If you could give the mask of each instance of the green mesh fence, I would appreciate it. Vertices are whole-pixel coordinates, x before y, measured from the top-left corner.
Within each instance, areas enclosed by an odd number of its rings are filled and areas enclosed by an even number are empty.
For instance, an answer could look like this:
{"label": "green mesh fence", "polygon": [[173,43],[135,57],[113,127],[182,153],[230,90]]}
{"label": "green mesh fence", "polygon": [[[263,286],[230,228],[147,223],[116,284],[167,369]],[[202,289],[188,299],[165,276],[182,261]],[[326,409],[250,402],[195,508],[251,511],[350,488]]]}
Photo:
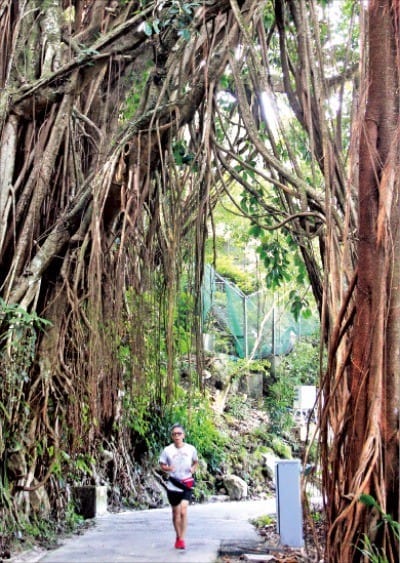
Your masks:
{"label": "green mesh fence", "polygon": [[288,305],[283,296],[276,292],[272,297],[267,290],[262,290],[247,296],[233,283],[219,275],[211,266],[207,265],[205,271],[202,290],[203,316],[203,326],[206,327],[211,324],[217,324],[220,328],[228,333],[232,339],[237,356],[241,358],[247,357],[262,358],[275,355],[289,354],[298,338],[315,334],[319,327],[319,320],[314,317],[306,319],[302,318],[297,321],[293,315],[288,309]]}

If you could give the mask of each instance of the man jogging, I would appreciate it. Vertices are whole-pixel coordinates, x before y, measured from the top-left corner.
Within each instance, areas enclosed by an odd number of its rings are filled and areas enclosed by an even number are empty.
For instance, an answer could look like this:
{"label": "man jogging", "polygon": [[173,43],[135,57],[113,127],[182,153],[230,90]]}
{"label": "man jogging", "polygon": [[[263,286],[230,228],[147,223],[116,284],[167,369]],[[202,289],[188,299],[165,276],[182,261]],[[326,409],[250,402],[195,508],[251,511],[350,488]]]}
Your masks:
{"label": "man jogging", "polygon": [[187,526],[187,509],[192,496],[192,489],[194,481],[193,477],[198,465],[198,458],[196,448],[193,446],[184,442],[185,434],[183,427],[179,424],[172,425],[171,434],[173,443],[165,447],[160,456],[159,461],[161,469],[169,474],[169,478],[166,484],[168,500],[172,508],[172,515],[173,523],[176,534],[175,549],[185,549],[185,538]]}

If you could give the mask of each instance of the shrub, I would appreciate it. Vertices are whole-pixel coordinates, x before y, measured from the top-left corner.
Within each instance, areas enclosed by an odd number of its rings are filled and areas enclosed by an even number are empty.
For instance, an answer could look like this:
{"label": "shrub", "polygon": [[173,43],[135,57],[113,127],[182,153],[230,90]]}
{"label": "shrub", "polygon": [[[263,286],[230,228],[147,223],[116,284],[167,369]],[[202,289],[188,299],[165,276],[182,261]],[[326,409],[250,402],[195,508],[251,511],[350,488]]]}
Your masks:
{"label": "shrub", "polygon": [[[168,408],[165,414],[165,420],[168,421],[168,428],[177,422],[184,427],[187,441],[195,446],[198,452],[199,457],[203,458],[211,472],[215,472],[223,460],[224,454],[224,448],[226,444],[226,438],[218,429],[215,424],[215,415],[204,396],[198,391],[193,391],[189,394],[182,391],[179,398],[174,401]],[[165,444],[170,441],[169,429],[168,434],[165,438]]]}

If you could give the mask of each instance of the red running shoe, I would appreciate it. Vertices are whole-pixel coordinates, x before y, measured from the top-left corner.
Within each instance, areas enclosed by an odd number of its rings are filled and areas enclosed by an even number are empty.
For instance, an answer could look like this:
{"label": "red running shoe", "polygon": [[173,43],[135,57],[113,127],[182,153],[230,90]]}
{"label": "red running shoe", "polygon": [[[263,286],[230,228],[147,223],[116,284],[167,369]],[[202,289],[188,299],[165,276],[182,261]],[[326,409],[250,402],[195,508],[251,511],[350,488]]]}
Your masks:
{"label": "red running shoe", "polygon": [[186,548],[185,541],[182,539],[177,539],[175,543],[175,548],[178,549],[184,549]]}

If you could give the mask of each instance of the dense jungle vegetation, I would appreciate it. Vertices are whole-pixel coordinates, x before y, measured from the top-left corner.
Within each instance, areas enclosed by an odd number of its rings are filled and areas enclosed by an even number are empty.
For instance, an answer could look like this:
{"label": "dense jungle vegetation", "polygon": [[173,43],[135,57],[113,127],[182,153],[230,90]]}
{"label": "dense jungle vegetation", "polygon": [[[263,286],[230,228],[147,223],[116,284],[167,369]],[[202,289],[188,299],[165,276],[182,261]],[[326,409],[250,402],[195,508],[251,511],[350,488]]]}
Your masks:
{"label": "dense jungle vegetation", "polygon": [[[227,444],[209,404],[210,359],[204,344],[204,330],[222,331],[204,316],[203,285],[208,264],[236,285],[245,296],[264,289],[281,297],[296,319],[317,310],[320,323],[318,381],[318,442],[313,453],[320,465],[327,523],[326,562],[362,561],[364,545],[390,562],[397,561],[399,506],[400,307],[399,212],[399,5],[393,0],[350,1],[346,0],[167,0],[1,0],[0,5],[0,377],[0,508],[3,539],[47,516],[60,523],[75,519],[68,492],[72,484],[108,480],[112,503],[139,503],[145,490],[141,473],[177,418],[186,425],[206,464],[204,481],[219,471]],[[256,369],[264,372],[273,401],[265,407],[271,422],[279,411],[279,369],[257,361]],[[249,275],[246,269],[255,256],[259,266]],[[245,406],[237,402],[229,407],[238,414]],[[275,432],[283,429],[284,416],[275,425]],[[250,370],[241,360],[234,369]],[[235,213],[224,217],[227,204]]]}

